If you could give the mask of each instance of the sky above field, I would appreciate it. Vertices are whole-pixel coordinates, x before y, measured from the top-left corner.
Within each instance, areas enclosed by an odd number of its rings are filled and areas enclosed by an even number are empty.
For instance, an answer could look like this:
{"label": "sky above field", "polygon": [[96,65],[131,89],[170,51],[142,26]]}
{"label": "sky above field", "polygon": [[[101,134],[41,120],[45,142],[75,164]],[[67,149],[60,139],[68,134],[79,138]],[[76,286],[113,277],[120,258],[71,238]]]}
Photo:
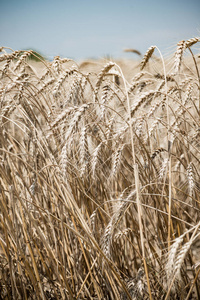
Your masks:
{"label": "sky above field", "polygon": [[139,50],[143,55],[149,46],[156,45],[165,54],[170,54],[175,48],[178,41],[185,39],[200,36],[200,0],[114,0],[116,1],[108,0],[62,0],[0,0],[0,46],[7,46],[13,48],[14,50],[33,49],[37,50],[50,59],[57,55],[74,59],[112,57],[117,58],[122,57],[137,58],[136,54],[122,52],[126,48],[133,48]]}

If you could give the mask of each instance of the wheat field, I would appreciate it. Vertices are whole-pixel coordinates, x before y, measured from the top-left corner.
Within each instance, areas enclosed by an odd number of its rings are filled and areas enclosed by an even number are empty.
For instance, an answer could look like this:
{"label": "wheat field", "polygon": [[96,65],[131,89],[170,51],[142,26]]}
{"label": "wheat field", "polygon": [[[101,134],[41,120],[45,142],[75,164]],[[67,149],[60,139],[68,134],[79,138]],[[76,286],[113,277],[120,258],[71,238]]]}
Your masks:
{"label": "wheat field", "polygon": [[159,49],[155,46],[150,47],[140,62],[120,62],[107,60],[77,62],[56,56],[51,63],[32,51],[16,51],[1,46],[0,65],[0,268],[0,299],[7,299],[185,299],[200,299],[200,109],[200,54],[194,55],[193,48],[198,49],[200,38],[192,38],[178,43],[173,57],[164,59]]}

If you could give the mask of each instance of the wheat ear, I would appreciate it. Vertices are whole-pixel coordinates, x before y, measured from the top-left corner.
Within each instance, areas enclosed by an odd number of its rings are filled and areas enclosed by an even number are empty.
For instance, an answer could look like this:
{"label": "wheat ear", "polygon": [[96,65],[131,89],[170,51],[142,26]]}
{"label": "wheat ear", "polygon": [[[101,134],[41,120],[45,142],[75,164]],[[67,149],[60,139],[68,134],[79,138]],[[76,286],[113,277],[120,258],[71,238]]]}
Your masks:
{"label": "wheat ear", "polygon": [[97,80],[95,87],[94,95],[95,97],[95,101],[97,101],[97,97],[98,91],[100,87],[101,83],[103,79],[103,78],[107,72],[109,72],[110,69],[115,66],[115,63],[111,62],[109,62],[109,63],[104,66],[104,67],[98,75]]}
{"label": "wheat ear", "polygon": [[153,54],[154,50],[155,50],[156,46],[151,46],[147,51],[144,56],[142,60],[140,65],[140,69],[143,70],[146,65]]}
{"label": "wheat ear", "polygon": [[185,42],[185,48],[188,48],[192,46],[198,42],[200,41],[200,39],[198,38],[192,38],[186,41]]}
{"label": "wheat ear", "polygon": [[177,48],[175,54],[175,60],[174,65],[175,73],[177,73],[180,69],[181,62],[182,60],[183,52],[185,48],[185,41],[184,40],[180,41],[177,45]]}
{"label": "wheat ear", "polygon": [[[167,300],[170,294],[170,292],[176,279],[180,276],[180,269],[188,251],[193,243],[197,238],[200,234],[200,233],[197,233],[198,230],[200,226],[200,222],[195,226],[193,227],[189,230],[184,233],[179,237],[178,237],[174,243],[170,248],[170,250],[168,256],[168,262],[166,266],[167,273],[169,281],[172,278],[165,300]],[[187,234],[192,231],[193,229],[194,231],[189,241],[183,245],[183,247],[178,251],[179,248],[183,240],[186,235]]]}

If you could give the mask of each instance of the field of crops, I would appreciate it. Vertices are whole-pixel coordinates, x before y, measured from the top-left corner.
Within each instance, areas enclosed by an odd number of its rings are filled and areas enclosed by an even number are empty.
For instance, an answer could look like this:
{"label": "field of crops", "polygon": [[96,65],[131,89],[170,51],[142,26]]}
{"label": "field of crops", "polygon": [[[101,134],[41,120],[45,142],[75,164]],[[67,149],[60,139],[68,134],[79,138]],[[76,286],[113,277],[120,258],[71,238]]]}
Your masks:
{"label": "field of crops", "polygon": [[72,60],[56,56],[52,62],[45,60],[34,51],[17,51],[4,47],[0,48],[0,237],[0,299],[134,299],[200,299],[200,54],[194,54],[193,49],[199,49],[199,38],[178,42],[174,56],[164,60],[157,46],[151,46],[140,61],[112,61],[108,60],[86,61],[79,64]]}

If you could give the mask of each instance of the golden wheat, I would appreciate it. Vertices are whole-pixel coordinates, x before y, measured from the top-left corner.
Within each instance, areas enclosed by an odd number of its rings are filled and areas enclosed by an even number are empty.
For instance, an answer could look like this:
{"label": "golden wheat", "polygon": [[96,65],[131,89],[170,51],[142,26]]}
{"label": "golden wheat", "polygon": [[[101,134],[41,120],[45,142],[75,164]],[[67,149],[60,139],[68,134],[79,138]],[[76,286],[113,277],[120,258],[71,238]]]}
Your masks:
{"label": "golden wheat", "polygon": [[[108,62],[101,65],[101,71],[94,73],[96,63],[92,62],[92,73],[87,62],[79,67],[74,61],[56,56],[52,62],[42,60],[36,63],[31,60],[32,51],[15,51],[1,46],[0,65],[0,268],[0,298],[5,299],[185,299],[200,299],[199,259],[200,217],[199,175],[200,161],[199,126],[200,114],[199,79],[199,58],[191,51],[193,44],[198,48],[199,37],[178,43],[175,56],[166,66],[166,73],[159,60],[152,62],[153,68],[141,72],[136,64],[125,67],[124,62]],[[144,69],[154,52],[156,46],[151,46],[140,63],[140,68]],[[189,56],[184,56],[187,49]]]}

